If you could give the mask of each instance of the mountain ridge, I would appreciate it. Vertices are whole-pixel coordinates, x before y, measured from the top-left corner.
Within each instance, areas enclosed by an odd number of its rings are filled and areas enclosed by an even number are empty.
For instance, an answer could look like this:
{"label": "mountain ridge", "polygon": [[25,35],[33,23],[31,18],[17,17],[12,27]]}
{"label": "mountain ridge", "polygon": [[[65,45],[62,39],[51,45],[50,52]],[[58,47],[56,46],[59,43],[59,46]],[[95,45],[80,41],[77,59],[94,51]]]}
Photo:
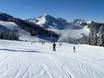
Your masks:
{"label": "mountain ridge", "polygon": [[[71,22],[69,22],[66,20],[62,18],[57,18],[50,15],[48,15],[46,14],[37,18],[33,18],[24,20],[19,18],[17,18],[5,13],[0,13],[0,21],[8,23],[8,25],[6,26],[5,26],[6,24],[3,26],[6,27],[9,25],[9,22],[13,23],[17,26],[21,28],[20,29],[24,30],[24,31],[29,33],[30,34],[29,38],[30,37],[32,36],[37,37],[44,40],[53,41],[59,41],[70,42],[71,38],[73,39],[71,40],[77,39],[78,42],[78,39],[81,40],[80,38],[87,37],[90,37],[88,36],[92,33],[96,33],[94,32],[98,33],[102,25],[103,27],[104,25],[104,23],[100,23],[92,21],[88,22],[85,21],[80,19],[76,19]],[[1,22],[0,25],[3,25]],[[87,39],[89,38],[85,38]]]}

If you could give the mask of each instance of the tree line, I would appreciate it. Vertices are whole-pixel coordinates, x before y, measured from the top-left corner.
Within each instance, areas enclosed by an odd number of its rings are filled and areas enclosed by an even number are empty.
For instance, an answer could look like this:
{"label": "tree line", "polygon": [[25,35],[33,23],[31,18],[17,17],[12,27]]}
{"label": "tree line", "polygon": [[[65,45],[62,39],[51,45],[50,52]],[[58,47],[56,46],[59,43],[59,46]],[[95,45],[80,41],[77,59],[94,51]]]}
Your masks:
{"label": "tree line", "polygon": [[11,30],[13,31],[0,31],[0,39],[13,40],[19,40],[19,37],[17,31]]}
{"label": "tree line", "polygon": [[98,46],[103,46],[104,48],[104,24],[94,23],[93,23],[89,25],[90,29],[90,32],[88,36],[84,35],[83,36],[80,40],[80,43],[85,44],[93,45]]}

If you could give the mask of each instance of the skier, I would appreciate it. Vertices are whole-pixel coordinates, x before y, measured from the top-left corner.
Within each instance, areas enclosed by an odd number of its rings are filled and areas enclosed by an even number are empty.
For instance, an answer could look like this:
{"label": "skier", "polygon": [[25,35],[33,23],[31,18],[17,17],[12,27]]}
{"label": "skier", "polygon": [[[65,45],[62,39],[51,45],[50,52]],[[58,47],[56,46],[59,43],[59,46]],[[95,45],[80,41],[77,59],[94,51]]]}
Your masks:
{"label": "skier", "polygon": [[53,51],[56,51],[56,43],[54,41],[53,46]]}
{"label": "skier", "polygon": [[44,43],[46,42],[42,41],[42,45],[46,44]]}
{"label": "skier", "polygon": [[73,46],[73,51],[76,52],[75,50],[75,46]]}
{"label": "skier", "polygon": [[31,44],[33,44],[33,41],[31,41]]}
{"label": "skier", "polygon": [[62,46],[61,42],[59,45]]}

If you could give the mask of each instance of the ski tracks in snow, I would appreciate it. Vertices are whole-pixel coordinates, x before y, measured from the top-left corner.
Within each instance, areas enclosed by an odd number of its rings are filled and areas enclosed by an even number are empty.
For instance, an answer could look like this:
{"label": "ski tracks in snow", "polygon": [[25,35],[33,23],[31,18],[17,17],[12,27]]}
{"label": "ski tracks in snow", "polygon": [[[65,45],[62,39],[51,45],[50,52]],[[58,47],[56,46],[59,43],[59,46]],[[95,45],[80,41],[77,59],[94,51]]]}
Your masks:
{"label": "ski tracks in snow", "polygon": [[[55,68],[56,70],[53,69],[53,72],[57,71],[60,76],[57,78],[76,78],[69,72],[71,71],[67,71],[65,65],[64,67],[64,62],[60,62],[63,60],[60,61],[57,57],[56,59],[57,55],[56,57],[54,52],[53,54],[47,54],[41,55],[44,57],[49,60],[52,64],[50,66],[55,66]],[[50,69],[48,65],[45,64],[44,66],[49,69]],[[50,72],[51,77],[48,78],[54,78],[54,76],[52,76],[52,72]],[[49,70],[48,69],[48,71],[49,71]]]}
{"label": "ski tracks in snow", "polygon": [[[62,47],[57,48],[60,49],[55,52],[51,51],[48,45],[47,45],[44,50],[44,47],[39,45],[32,47],[33,45],[30,46],[33,48],[27,48],[31,45],[24,45],[26,46],[21,48],[19,47],[13,48],[18,50],[13,50],[12,48],[6,49],[0,49],[0,78],[103,78],[104,76],[104,70],[102,68],[104,67],[103,60],[104,60],[103,57],[99,57],[95,59],[94,58],[96,57],[93,57],[93,52],[92,55],[81,52],[86,50],[82,49],[80,53],[80,50],[79,50],[75,53],[73,53],[72,48],[72,46],[68,46],[65,48],[68,48],[68,51],[65,51],[64,48],[66,47],[60,48]],[[103,56],[103,54],[99,54],[102,56]],[[39,51],[34,51],[37,50]]]}

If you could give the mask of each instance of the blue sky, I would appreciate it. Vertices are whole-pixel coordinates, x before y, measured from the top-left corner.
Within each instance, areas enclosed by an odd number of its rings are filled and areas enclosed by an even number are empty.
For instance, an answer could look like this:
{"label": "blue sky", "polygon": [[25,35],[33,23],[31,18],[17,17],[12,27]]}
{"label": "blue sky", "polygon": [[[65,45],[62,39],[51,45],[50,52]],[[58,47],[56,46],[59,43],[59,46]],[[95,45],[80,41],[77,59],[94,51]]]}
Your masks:
{"label": "blue sky", "polygon": [[104,21],[104,0],[0,0],[0,10],[1,12],[5,12],[17,17],[22,18],[31,18],[35,17],[35,18],[44,14],[49,14],[56,17],[60,17],[64,18],[68,20],[72,20],[76,18],[85,19],[85,20],[89,20],[102,21],[100,22]]}

